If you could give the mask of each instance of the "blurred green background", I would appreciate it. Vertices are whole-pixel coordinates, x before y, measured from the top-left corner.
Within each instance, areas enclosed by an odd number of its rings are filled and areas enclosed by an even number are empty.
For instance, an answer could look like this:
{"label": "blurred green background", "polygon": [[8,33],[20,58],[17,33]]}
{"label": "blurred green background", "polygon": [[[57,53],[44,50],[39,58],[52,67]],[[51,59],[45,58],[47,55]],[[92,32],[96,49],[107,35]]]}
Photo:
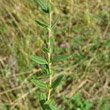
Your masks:
{"label": "blurred green background", "polygon": [[[110,110],[110,47],[110,0],[52,0],[53,9],[52,16],[52,23],[59,14],[60,18],[57,24],[52,33],[54,41],[54,45],[55,49],[53,55],[70,54],[68,53],[74,54],[72,58],[66,61],[63,61],[53,65],[55,76],[65,74],[65,78],[61,86],[52,92],[52,97],[55,98],[57,109],[61,106],[66,106],[65,110]],[[46,57],[42,52],[42,49],[45,45],[44,38],[49,35],[45,30],[41,28],[36,24],[35,20],[39,20],[44,22],[48,22],[48,17],[43,13],[34,0],[0,0],[0,110],[41,110],[40,105],[39,107],[38,97],[41,90],[34,86],[30,80],[33,75],[36,76],[42,74],[40,69],[38,65],[31,61],[27,56],[31,54]],[[49,0],[44,0],[45,4]]]}

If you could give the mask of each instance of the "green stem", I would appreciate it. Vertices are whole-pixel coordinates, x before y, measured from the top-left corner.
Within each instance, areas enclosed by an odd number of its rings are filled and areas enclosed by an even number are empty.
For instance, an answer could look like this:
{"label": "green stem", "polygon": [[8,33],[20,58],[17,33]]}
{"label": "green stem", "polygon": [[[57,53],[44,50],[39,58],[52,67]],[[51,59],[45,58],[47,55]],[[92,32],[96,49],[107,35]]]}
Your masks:
{"label": "green stem", "polygon": [[[48,62],[50,75],[49,80],[49,84],[48,97],[48,101],[50,99],[51,89],[52,80],[51,69],[51,61],[50,63],[51,57],[51,53],[48,54],[49,64]],[[49,24],[51,28],[51,11],[49,14]],[[49,30],[49,40],[50,41],[51,34],[51,30]],[[49,42],[48,47],[49,51],[50,49],[50,42]],[[50,0],[50,4],[51,2],[51,0]]]}

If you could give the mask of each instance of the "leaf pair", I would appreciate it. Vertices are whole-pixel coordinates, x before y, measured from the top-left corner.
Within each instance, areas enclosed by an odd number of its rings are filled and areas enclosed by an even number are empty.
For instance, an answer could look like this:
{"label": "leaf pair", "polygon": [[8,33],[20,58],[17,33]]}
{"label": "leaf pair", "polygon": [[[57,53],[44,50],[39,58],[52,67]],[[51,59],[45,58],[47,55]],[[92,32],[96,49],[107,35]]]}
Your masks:
{"label": "leaf pair", "polygon": [[37,20],[36,19],[36,23],[40,26],[49,30],[53,29],[59,18],[59,15],[54,22],[50,28],[49,24],[46,24],[41,22]]}
{"label": "leaf pair", "polygon": [[[35,79],[31,79],[32,83],[36,86],[40,88],[47,88],[47,85],[44,83],[40,81]],[[60,85],[62,80],[63,80],[64,76],[65,75],[61,75],[52,83],[51,88],[55,88]],[[49,77],[48,75],[47,77]],[[43,77],[44,77],[44,76],[43,75]],[[42,78],[42,77],[41,76],[41,78]]]}
{"label": "leaf pair", "polygon": [[[48,62],[44,59],[41,57],[33,55],[28,56],[34,61],[39,64],[47,64]],[[61,56],[57,56],[53,57],[52,62],[54,63],[58,61],[65,60],[71,57],[73,55],[59,55]],[[54,51],[53,50],[53,44],[51,44],[50,49],[51,47],[51,51],[50,52]],[[53,43],[53,42],[52,41],[52,43]]]}

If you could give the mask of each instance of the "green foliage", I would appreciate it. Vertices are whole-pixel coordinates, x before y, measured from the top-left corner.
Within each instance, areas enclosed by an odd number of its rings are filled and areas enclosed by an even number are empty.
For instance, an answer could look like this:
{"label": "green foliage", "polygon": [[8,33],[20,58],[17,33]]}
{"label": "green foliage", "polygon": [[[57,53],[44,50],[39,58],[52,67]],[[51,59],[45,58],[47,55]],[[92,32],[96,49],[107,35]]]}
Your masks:
{"label": "green foliage", "polygon": [[73,55],[59,55],[61,56],[57,56],[53,57],[52,62],[54,63],[58,61],[65,60],[71,57]]}
{"label": "green foliage", "polygon": [[[110,91],[108,86],[109,86],[108,76],[109,76],[110,49],[110,34],[109,30],[110,26],[109,27],[110,21],[110,4],[109,0],[100,0],[96,1],[90,0],[91,1],[85,0],[75,0],[71,1],[65,0],[66,1],[58,0],[52,1],[52,3],[47,4],[48,0],[42,0],[48,9],[51,5],[53,5],[52,9],[51,14],[53,14],[52,19],[52,25],[57,16],[57,14],[61,16],[59,22],[58,20],[58,25],[54,25],[55,29],[53,28],[52,36],[55,36],[54,41],[55,46],[53,55],[67,54],[70,52],[74,54],[74,57],[69,61],[69,65],[66,60],[62,65],[60,70],[59,64],[62,62],[56,64],[52,64],[53,68],[57,71],[53,74],[57,73],[59,74],[63,72],[66,74],[71,73],[70,77],[74,79],[67,81],[66,77],[64,83],[67,87],[71,83],[76,84],[77,80],[80,81],[81,76],[85,76],[82,78],[89,78],[94,82],[90,87],[88,82],[85,87],[80,89],[80,92],[85,91],[83,94],[86,95],[86,92],[88,92],[89,98],[94,99],[92,103],[96,103],[93,108],[95,110],[98,108],[103,110],[110,109],[109,104],[105,99],[101,105],[99,103],[102,96],[105,95],[109,96]],[[36,27],[36,23],[32,20],[36,19],[42,23],[48,24],[48,16],[44,11],[40,13],[43,10],[38,10],[38,6],[33,1],[35,0],[19,0],[15,2],[12,0],[4,0],[6,1],[1,0],[0,3],[0,63],[0,78],[1,76],[0,85],[0,93],[2,97],[0,100],[1,103],[5,104],[7,106],[2,108],[2,104],[0,106],[1,109],[6,110],[4,109],[10,110],[12,106],[10,102],[10,97],[13,102],[29,92],[28,89],[28,88],[33,90],[33,86],[29,83],[31,82],[25,80],[32,73],[34,66],[36,71],[39,66],[34,62],[29,62],[27,55],[31,53],[34,53],[41,57],[41,52],[38,48],[42,49],[45,45],[42,43],[47,43],[42,38],[43,31],[46,30],[45,38],[48,37],[47,33],[47,29],[44,28],[40,30]],[[26,107],[23,104],[25,103],[19,103],[12,109],[18,110],[22,109],[23,110],[30,108],[33,110],[42,110],[38,106],[38,102],[36,101],[38,98],[40,90],[39,89],[36,91],[30,92],[32,94],[29,94],[25,101]],[[41,73],[41,71],[37,71],[34,75],[36,79],[40,80],[40,79],[48,81],[49,78],[44,79],[39,77],[45,77],[49,73],[45,72]],[[70,48],[59,47],[61,43],[68,44]],[[22,86],[22,81],[24,86],[11,92],[12,89],[16,88],[16,86],[20,84]],[[98,97],[95,98],[93,94],[99,89],[100,93],[95,95]],[[108,84],[104,91],[101,89],[108,81]],[[68,92],[68,89],[64,89],[62,90],[60,94],[63,92]],[[47,89],[41,90],[45,93],[49,93]],[[93,89],[92,94],[88,90],[92,88]],[[46,55],[42,55],[46,57],[49,53],[49,49]],[[99,84],[99,86],[94,88],[94,86]],[[81,45],[81,49],[77,48]],[[66,73],[66,68],[68,70]],[[13,80],[13,75],[15,76]],[[20,93],[21,90],[23,94]],[[85,68],[82,66],[85,65]],[[103,7],[106,6],[106,8]],[[18,9],[15,8],[18,7]],[[54,91],[51,92],[54,93]]]}
{"label": "green foliage", "polygon": [[40,26],[44,28],[49,29],[49,25],[48,25],[36,20],[36,23]]}
{"label": "green foliage", "polygon": [[42,69],[43,73],[48,74],[49,74],[49,68],[47,64],[40,64],[40,68]]}
{"label": "green foliage", "polygon": [[57,109],[60,110],[64,110],[66,108],[64,107],[59,108],[61,109]]}
{"label": "green foliage", "polygon": [[53,82],[51,87],[54,88],[56,88],[58,85],[59,87],[59,85],[64,77],[64,75],[61,75]]}
{"label": "green foliage", "polygon": [[74,48],[78,48],[78,46],[83,46],[84,44],[84,39],[83,41],[82,36],[78,35],[79,36],[73,37],[73,43],[72,45]]}
{"label": "green foliage", "polygon": [[31,79],[31,80],[35,86],[39,87],[40,88],[47,88],[47,85],[44,83],[35,79]]}
{"label": "green foliage", "polygon": [[47,100],[46,96],[43,92],[42,94],[41,92],[39,100],[41,106],[43,110],[57,110],[55,106],[54,105],[54,101],[50,99],[51,100]]}
{"label": "green foliage", "polygon": [[44,12],[46,13],[50,13],[49,12],[48,8],[42,0],[36,0],[36,1]]}
{"label": "green foliage", "polygon": [[[48,38],[45,38],[47,48],[43,48],[43,52],[47,55],[48,55],[48,61],[43,58],[38,56],[32,55],[29,56],[31,60],[32,59],[35,62],[41,65],[40,66],[40,67],[44,74],[39,76],[38,75],[38,80],[36,79],[35,78],[31,79],[31,80],[35,86],[39,87],[40,88],[48,89],[48,95],[46,99],[46,95],[42,93],[40,95],[40,100],[39,98],[40,104],[43,110],[57,110],[57,108],[53,105],[55,104],[51,102],[53,102],[51,98],[50,100],[50,94],[52,89],[54,88],[54,89],[61,84],[61,82],[63,79],[64,75],[60,75],[55,81],[52,81],[53,71],[51,65],[52,67],[52,63],[57,61],[64,60],[68,58],[70,58],[71,55],[63,55],[55,57],[53,57],[53,59],[51,54],[53,53],[54,48],[53,43],[54,45],[53,40],[51,34],[51,32],[57,22],[58,22],[59,16],[58,16],[52,25],[51,27],[51,1],[49,0],[48,3],[48,8],[42,0],[37,0],[37,2],[43,11],[43,12],[48,13],[49,13],[49,25],[41,22],[37,20],[36,21],[37,24],[42,27],[48,29],[49,36]],[[39,82],[40,79],[47,78],[49,77],[49,82],[48,86],[44,83],[40,81]],[[60,110],[64,110],[64,106],[63,108],[58,109]],[[46,33],[45,36],[46,37]]]}
{"label": "green foliage", "polygon": [[50,40],[50,51],[48,52],[52,53],[53,51],[53,41],[51,37]]}
{"label": "green foliage", "polygon": [[38,79],[47,78],[51,75],[47,74],[46,75],[42,75],[38,77]]}
{"label": "green foliage", "polygon": [[28,56],[31,58],[29,59],[31,59],[37,63],[40,64],[47,64],[47,61],[41,57],[33,55]]}
{"label": "green foliage", "polygon": [[48,9],[50,14],[52,10],[51,7],[52,9],[51,5],[50,0],[48,0]]}
{"label": "green foliage", "polygon": [[49,104],[50,109],[53,110],[57,110],[55,106],[51,104]]}
{"label": "green foliage", "polygon": [[[107,99],[107,98],[104,98],[100,101],[100,110],[110,110],[110,104],[109,103],[110,102],[110,98]],[[108,100],[108,101],[107,101]],[[108,102],[108,103],[107,103]]]}
{"label": "green foliage", "polygon": [[43,110],[47,110],[45,109],[49,108],[48,105],[45,104],[45,103],[47,99],[45,94],[44,93],[40,93],[39,101],[41,106]]}
{"label": "green foliage", "polygon": [[54,105],[54,103],[55,103],[53,99],[50,99],[46,101],[45,104],[50,104]]}
{"label": "green foliage", "polygon": [[69,110],[90,110],[90,109],[93,105],[93,104],[86,100],[81,97],[80,94],[76,94],[74,97],[73,95],[70,101],[68,101],[69,99],[64,96],[66,95],[63,95],[63,99],[66,104],[67,102],[67,104],[69,108]]}
{"label": "green foliage", "polygon": [[3,110],[8,110],[8,108],[6,104],[5,103],[1,103],[1,108],[2,106]]}
{"label": "green foliage", "polygon": [[51,27],[53,29],[55,25],[58,21],[59,20],[59,16],[58,16],[53,23]]}
{"label": "green foliage", "polygon": [[47,48],[43,48],[43,52],[47,54],[49,53],[49,50]]}
{"label": "green foliage", "polygon": [[46,100],[46,95],[45,94],[41,92],[40,95],[39,100],[42,101],[42,100],[46,101],[47,99]]}

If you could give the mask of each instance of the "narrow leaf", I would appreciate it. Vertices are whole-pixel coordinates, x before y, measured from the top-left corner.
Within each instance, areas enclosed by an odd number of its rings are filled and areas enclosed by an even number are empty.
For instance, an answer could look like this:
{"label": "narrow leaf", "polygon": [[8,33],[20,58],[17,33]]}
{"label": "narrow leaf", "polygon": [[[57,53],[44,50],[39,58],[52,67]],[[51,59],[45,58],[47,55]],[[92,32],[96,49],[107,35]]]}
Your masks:
{"label": "narrow leaf", "polygon": [[36,1],[44,12],[47,13],[49,13],[49,11],[47,7],[43,1],[41,0],[36,0]]}
{"label": "narrow leaf", "polygon": [[41,92],[40,95],[39,100],[42,101],[40,100],[45,100],[46,102],[46,95],[45,94]]}
{"label": "narrow leaf", "polygon": [[36,23],[40,26],[44,28],[45,28],[49,29],[49,25],[43,23],[37,20],[36,19]]}
{"label": "narrow leaf", "polygon": [[59,16],[55,19],[55,20],[51,27],[52,28],[54,28],[55,24],[58,22]]}
{"label": "narrow leaf", "polygon": [[39,64],[47,64],[47,61],[41,57],[40,57],[33,55],[28,56],[34,61]]}
{"label": "narrow leaf", "polygon": [[54,39],[50,38],[50,53],[54,52],[53,51],[53,40]]}
{"label": "narrow leaf", "polygon": [[60,85],[61,82],[64,76],[65,75],[60,75],[52,84],[52,88],[56,88],[59,84]]}
{"label": "narrow leaf", "polygon": [[31,80],[35,86],[36,86],[40,88],[47,88],[47,85],[46,84],[35,79],[31,79]]}
{"label": "narrow leaf", "polygon": [[61,60],[64,60],[71,57],[73,55],[62,55],[54,57],[53,57],[52,61],[53,63]]}

